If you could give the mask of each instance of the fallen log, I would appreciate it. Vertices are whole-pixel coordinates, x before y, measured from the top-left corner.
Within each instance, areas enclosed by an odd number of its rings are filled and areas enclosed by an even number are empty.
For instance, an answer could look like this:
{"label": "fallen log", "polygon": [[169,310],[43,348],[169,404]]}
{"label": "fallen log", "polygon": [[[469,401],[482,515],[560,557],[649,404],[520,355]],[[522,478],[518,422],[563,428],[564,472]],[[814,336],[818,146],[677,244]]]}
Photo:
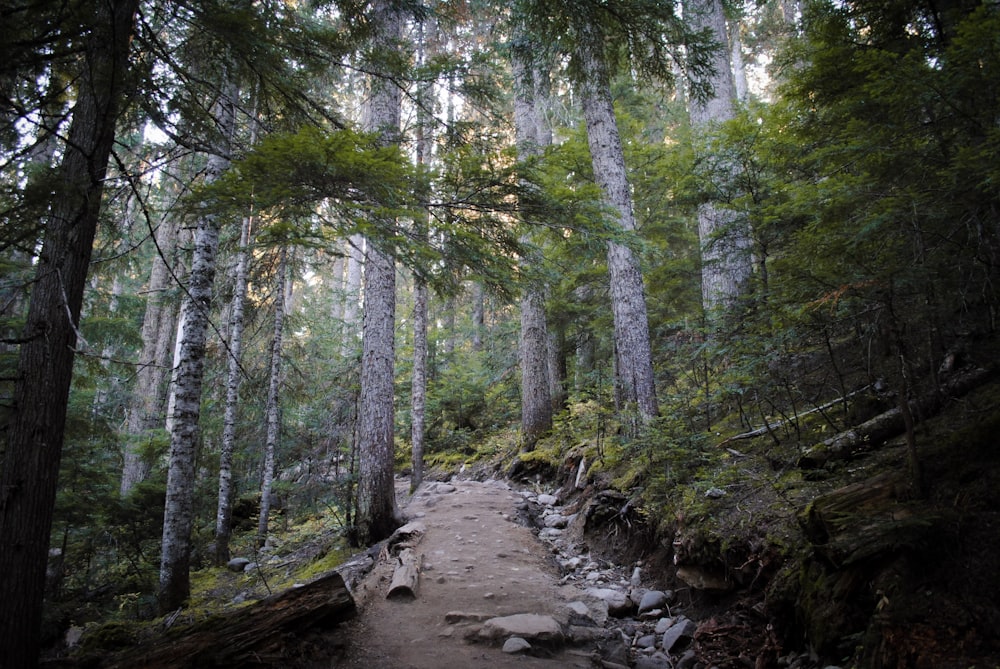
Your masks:
{"label": "fallen log", "polygon": [[728,437],[716,446],[722,447],[734,441],[751,439],[766,435],[792,422],[815,413],[822,412],[844,403],[855,396],[868,390],[871,386],[867,385],[863,387],[828,402],[822,405],[797,414],[793,419],[784,419],[769,423],[759,428],[753,430]]}
{"label": "fallen log", "polygon": [[[815,469],[823,466],[830,460],[847,459],[864,451],[876,448],[905,431],[905,423],[901,407],[894,408],[850,429],[837,434],[807,449],[799,458],[798,467],[805,469]],[[940,390],[931,392],[916,400],[910,400],[909,407],[913,416],[926,418],[938,412],[948,398],[962,396],[991,379],[994,374],[994,369],[974,368],[957,375],[942,386]]]}
{"label": "fallen log", "polygon": [[414,600],[417,596],[421,563],[421,557],[411,548],[404,548],[397,557],[398,562],[393,575],[386,598],[391,599]]}
{"label": "fallen log", "polygon": [[263,600],[248,607],[196,624],[187,630],[171,630],[163,638],[105,659],[98,658],[95,663],[87,661],[86,666],[108,669],[128,669],[136,667],[147,669],[178,669],[210,667],[276,668],[289,666],[288,655],[298,635],[308,630],[332,628],[356,614],[355,603],[340,574],[334,572],[316,580]]}

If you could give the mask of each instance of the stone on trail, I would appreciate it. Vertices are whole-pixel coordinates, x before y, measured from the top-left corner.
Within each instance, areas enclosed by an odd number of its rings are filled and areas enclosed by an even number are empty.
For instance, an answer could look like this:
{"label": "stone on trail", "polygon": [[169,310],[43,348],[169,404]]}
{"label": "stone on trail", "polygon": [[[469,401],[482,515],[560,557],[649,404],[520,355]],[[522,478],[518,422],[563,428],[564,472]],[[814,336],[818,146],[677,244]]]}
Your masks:
{"label": "stone on trail", "polygon": [[638,611],[640,614],[655,609],[662,609],[667,603],[667,596],[663,591],[655,590],[649,590],[643,595],[638,605]]}
{"label": "stone on trail", "polygon": [[593,587],[585,589],[585,594],[606,603],[608,608],[608,613],[612,616],[617,617],[621,617],[627,614],[632,605],[626,593],[610,588],[599,588]]}
{"label": "stone on trail", "polygon": [[558,622],[550,616],[537,614],[516,614],[514,615],[492,618],[486,621],[479,633],[480,638],[491,641],[496,641],[514,636],[520,637],[526,640],[547,643],[560,643],[563,639],[562,629]]}
{"label": "stone on trail", "polygon": [[679,618],[674,624],[664,632],[661,644],[663,650],[669,652],[683,638],[693,638],[695,632],[697,628],[696,624],[691,620],[684,618]]}
{"label": "stone on trail", "polygon": [[530,643],[521,637],[510,637],[503,645],[502,650],[504,653],[513,654],[530,651],[532,647]]}
{"label": "stone on trail", "polygon": [[547,494],[539,494],[537,497],[537,502],[542,505],[553,506],[557,504],[558,500],[555,496]]}

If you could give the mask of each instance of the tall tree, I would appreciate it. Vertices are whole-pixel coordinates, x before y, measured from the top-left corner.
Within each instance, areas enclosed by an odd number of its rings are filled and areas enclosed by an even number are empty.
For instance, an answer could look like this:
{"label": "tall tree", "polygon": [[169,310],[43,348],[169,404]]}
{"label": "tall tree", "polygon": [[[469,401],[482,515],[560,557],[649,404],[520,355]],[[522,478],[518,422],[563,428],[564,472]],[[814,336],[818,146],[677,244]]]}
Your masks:
{"label": "tall tree", "polygon": [[[361,396],[359,410],[359,473],[356,523],[358,543],[366,546],[386,537],[399,525],[393,478],[394,450],[394,405],[395,265],[389,239],[367,239],[364,269],[364,300],[362,322]],[[369,76],[369,93],[365,105],[364,130],[380,134],[383,145],[398,142],[401,110],[401,92],[384,62],[373,64],[379,74]],[[370,12],[373,34],[370,51],[391,62],[391,55],[399,52],[403,20],[398,3],[391,0],[374,0]]]}
{"label": "tall tree", "polygon": [[80,55],[75,104],[58,176],[62,190],[52,198],[22,340],[14,396],[15,408],[7,429],[7,442],[0,474],[0,623],[0,656],[9,667],[30,667],[36,663],[47,557],[80,314],[116,123],[128,94],[129,46],[139,0],[109,0],[90,7],[80,15]]}
{"label": "tall tree", "polygon": [[[731,209],[726,209],[710,199],[699,205],[697,215],[702,258],[702,299],[704,309],[709,315],[732,308],[740,296],[748,290],[752,270],[751,238],[744,221]],[[693,30],[710,35],[716,46],[712,53],[712,73],[708,80],[711,89],[707,94],[689,96],[689,113],[694,132],[703,134],[735,116],[736,93],[727,32],[727,23],[722,0],[686,0],[685,15]],[[716,171],[716,178],[732,183],[736,181],[738,165],[722,156],[722,163]]]}
{"label": "tall tree", "polygon": [[[594,174],[608,205],[614,211],[619,228],[628,235],[635,232],[636,224],[622,146],[611,97],[610,74],[605,50],[606,36],[603,27],[594,21],[585,19],[579,26],[575,56],[579,70],[577,86],[584,114]],[[636,409],[641,422],[648,422],[658,414],[645,294],[641,269],[632,248],[621,241],[611,239],[608,243],[607,256],[615,337],[615,367],[623,407]]]}
{"label": "tall tree", "polygon": [[174,217],[168,216],[163,219],[152,238],[155,251],[146,290],[146,305],[141,332],[142,342],[135,379],[129,404],[126,428],[127,440],[124,450],[120,494],[124,498],[134,486],[148,477],[151,465],[147,454],[143,453],[145,438],[151,431],[164,426],[165,392],[170,350],[176,323],[176,307],[165,295],[172,281],[170,262],[176,244],[178,223]]}
{"label": "tall tree", "polygon": [[[540,253],[535,252],[522,260],[525,282],[521,298],[520,360],[521,376],[521,404],[522,408],[521,429],[522,450],[533,450],[536,441],[552,427],[552,400],[549,363],[549,339],[546,321],[544,287],[535,276]],[[511,52],[511,60],[514,84],[514,118],[518,153],[521,160],[537,158],[550,134],[543,130],[543,115],[536,97],[537,79],[541,76],[531,55],[534,50],[526,37],[514,42]],[[530,235],[526,235],[525,241],[530,249]]]}
{"label": "tall tree", "polygon": [[287,258],[287,247],[283,244],[278,252],[274,298],[274,310],[273,331],[271,347],[271,361],[269,371],[269,386],[265,408],[266,422],[266,434],[261,489],[261,500],[258,521],[257,543],[262,547],[266,542],[270,515],[273,480],[275,475],[277,446],[280,434],[280,412],[279,393],[282,381],[282,364],[284,323],[286,311],[286,292],[288,267]]}
{"label": "tall tree", "polygon": [[239,405],[239,392],[243,374],[242,361],[243,335],[245,322],[244,318],[248,286],[248,268],[250,256],[250,242],[253,216],[245,216],[242,223],[236,266],[234,272],[234,290],[230,309],[228,335],[228,356],[223,430],[219,456],[219,477],[215,532],[215,564],[220,565],[229,562],[233,500],[232,469],[236,438],[236,422]]}
{"label": "tall tree", "polygon": [[[191,267],[181,318],[182,327],[178,337],[178,357],[171,383],[173,406],[170,417],[170,445],[159,579],[158,602],[161,612],[168,612],[185,605],[190,593],[190,577],[189,573],[194,507],[195,467],[198,448],[201,401],[206,345],[219,240],[220,217],[216,212],[206,211],[198,216]],[[219,178],[229,166],[232,143],[236,127],[236,111],[238,88],[232,79],[223,81],[215,109],[220,134],[207,161],[204,180],[208,185]],[[223,74],[224,79],[234,75]]]}

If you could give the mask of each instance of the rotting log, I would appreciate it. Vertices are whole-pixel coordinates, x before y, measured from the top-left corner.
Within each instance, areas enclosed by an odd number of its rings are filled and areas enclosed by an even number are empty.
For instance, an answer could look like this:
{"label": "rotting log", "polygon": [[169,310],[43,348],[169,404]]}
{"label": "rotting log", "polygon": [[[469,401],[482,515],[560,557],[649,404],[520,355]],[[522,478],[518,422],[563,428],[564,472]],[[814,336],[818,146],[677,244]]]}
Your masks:
{"label": "rotting log", "polygon": [[936,521],[935,515],[920,511],[920,507],[904,501],[909,496],[905,478],[900,472],[889,472],[832,491],[816,498],[800,513],[799,521],[815,550],[832,564],[842,568],[879,555],[892,554],[908,545],[916,545]]}
{"label": "rotting log", "polygon": [[[805,469],[814,469],[822,467],[830,460],[847,459],[862,452],[876,448],[905,431],[905,422],[901,407],[897,406],[855,427],[837,434],[807,449],[798,460],[798,467]],[[955,375],[937,391],[933,391],[916,400],[910,400],[908,407],[914,418],[921,417],[926,418],[938,412],[948,398],[961,396],[992,379],[995,370],[984,368],[974,368]]]}
{"label": "rotting log", "polygon": [[386,596],[387,599],[414,600],[417,596],[421,563],[421,557],[411,548],[404,548],[397,557],[398,562]]}
{"label": "rotting log", "polygon": [[108,669],[127,669],[138,667],[149,669],[177,669],[210,667],[276,668],[288,666],[288,649],[294,645],[296,635],[314,629],[330,629],[356,614],[355,602],[339,573],[333,572],[314,581],[268,598],[250,606],[195,625],[188,630],[172,630],[165,638],[88,665]]}

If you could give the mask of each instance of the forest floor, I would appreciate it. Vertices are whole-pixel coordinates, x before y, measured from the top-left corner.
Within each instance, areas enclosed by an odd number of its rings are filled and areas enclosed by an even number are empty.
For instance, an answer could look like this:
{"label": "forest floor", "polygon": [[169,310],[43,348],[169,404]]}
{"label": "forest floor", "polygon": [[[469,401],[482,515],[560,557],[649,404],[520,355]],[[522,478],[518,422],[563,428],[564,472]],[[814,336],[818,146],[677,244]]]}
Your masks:
{"label": "forest floor", "polygon": [[566,605],[580,594],[575,586],[560,585],[560,576],[547,546],[527,527],[517,522],[517,506],[524,498],[504,482],[453,481],[449,484],[425,483],[402,510],[409,519],[422,523],[427,529],[416,548],[423,565],[417,596],[412,601],[385,598],[394,570],[392,561],[381,560],[354,592],[360,614],[337,632],[347,643],[342,666],[352,669],[391,667],[399,669],[493,667],[592,667],[588,652],[561,646],[547,650],[544,657],[504,653],[498,644],[471,642],[465,638],[476,633],[478,620],[524,613],[566,618]]}

